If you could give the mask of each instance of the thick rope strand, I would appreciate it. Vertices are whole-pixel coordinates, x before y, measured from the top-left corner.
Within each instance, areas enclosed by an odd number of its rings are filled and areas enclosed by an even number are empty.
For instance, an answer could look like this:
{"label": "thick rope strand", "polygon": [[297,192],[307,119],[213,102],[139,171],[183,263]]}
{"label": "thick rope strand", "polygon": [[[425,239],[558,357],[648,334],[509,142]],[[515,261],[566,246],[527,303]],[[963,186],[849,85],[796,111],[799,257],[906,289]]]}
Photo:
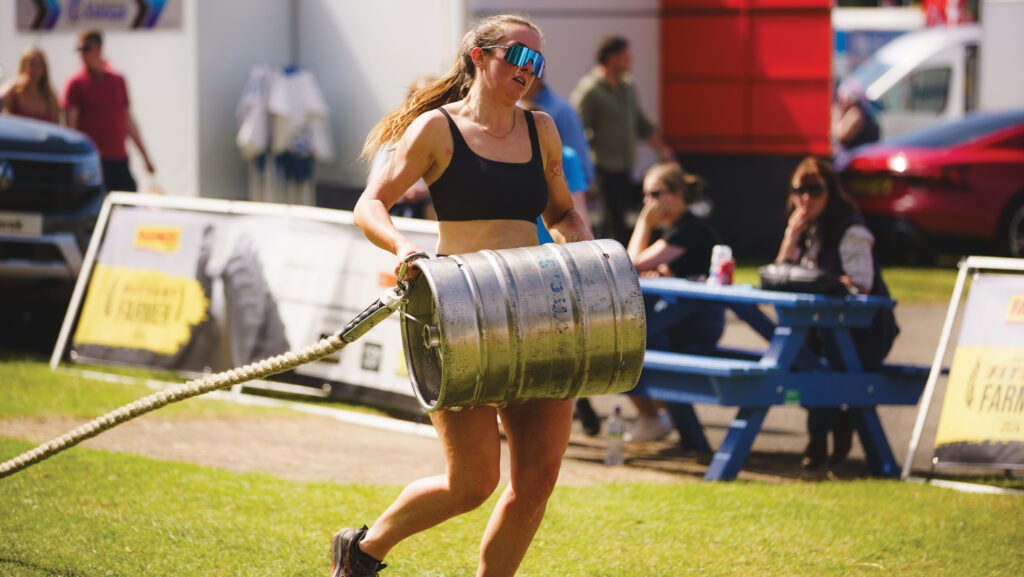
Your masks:
{"label": "thick rope strand", "polygon": [[300,351],[291,351],[243,366],[189,381],[176,387],[160,391],[114,410],[0,465],[0,478],[6,477],[127,421],[168,404],[252,380],[264,378],[328,356],[345,347],[348,343],[338,334],[334,334]]}
{"label": "thick rope strand", "polygon": [[[264,378],[328,356],[340,350],[376,326],[405,302],[405,294],[409,287],[406,282],[402,280],[370,305],[338,333],[324,338],[300,351],[292,351],[198,379],[150,395],[113,411],[16,457],[0,464],[0,479],[11,475],[120,424],[171,403],[252,380]],[[399,279],[404,279],[408,267],[414,259],[426,257],[422,252],[407,256],[398,274]]]}

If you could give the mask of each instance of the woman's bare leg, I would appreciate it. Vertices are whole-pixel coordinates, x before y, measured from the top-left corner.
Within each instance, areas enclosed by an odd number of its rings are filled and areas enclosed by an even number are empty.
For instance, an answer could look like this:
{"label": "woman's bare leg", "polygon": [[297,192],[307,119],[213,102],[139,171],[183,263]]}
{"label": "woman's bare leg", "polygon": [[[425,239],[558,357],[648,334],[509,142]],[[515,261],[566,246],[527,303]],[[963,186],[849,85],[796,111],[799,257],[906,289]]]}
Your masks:
{"label": "woman's bare leg", "polygon": [[572,400],[537,400],[515,405],[499,410],[509,447],[511,482],[501,496],[491,516],[482,540],[477,577],[511,576],[515,574],[542,520],[548,499],[557,481],[563,455],[568,443],[572,422]]}
{"label": "woman's bare leg", "polygon": [[446,474],[420,479],[407,486],[392,505],[377,519],[359,544],[360,550],[381,561],[393,547],[407,537],[430,528],[450,518],[477,508],[492,494],[500,479],[500,442],[495,409],[486,407],[455,412],[441,411],[431,414],[431,418],[440,438],[446,461]]}

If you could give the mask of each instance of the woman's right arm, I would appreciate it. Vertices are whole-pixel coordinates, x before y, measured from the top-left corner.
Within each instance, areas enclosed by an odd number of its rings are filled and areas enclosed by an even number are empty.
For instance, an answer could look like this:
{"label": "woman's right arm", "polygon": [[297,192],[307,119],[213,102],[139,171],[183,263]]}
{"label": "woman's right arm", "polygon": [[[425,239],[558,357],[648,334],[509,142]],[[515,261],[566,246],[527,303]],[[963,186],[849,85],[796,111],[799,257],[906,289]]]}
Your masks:
{"label": "woman's right arm", "polygon": [[775,262],[796,262],[800,257],[800,238],[809,226],[806,209],[802,207],[797,207],[790,215],[787,224],[783,239],[778,252]]}
{"label": "woman's right arm", "polygon": [[423,249],[405,237],[394,225],[388,211],[417,180],[427,175],[437,163],[437,151],[443,149],[443,130],[448,128],[441,113],[431,112],[421,116],[412,123],[400,140],[387,164],[372,176],[354,208],[354,221],[372,243],[398,256],[397,272],[403,259]]}

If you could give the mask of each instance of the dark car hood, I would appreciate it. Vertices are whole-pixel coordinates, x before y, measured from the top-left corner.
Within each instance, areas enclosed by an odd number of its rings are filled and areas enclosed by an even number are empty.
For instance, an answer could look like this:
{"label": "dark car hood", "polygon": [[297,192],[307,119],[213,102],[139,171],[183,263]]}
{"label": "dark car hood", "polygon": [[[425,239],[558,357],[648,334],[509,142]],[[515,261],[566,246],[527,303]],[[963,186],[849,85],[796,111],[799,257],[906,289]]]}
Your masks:
{"label": "dark car hood", "polygon": [[2,115],[0,119],[0,151],[34,152],[49,153],[87,153],[93,151],[94,147],[86,135],[77,131],[47,122],[7,115]]}

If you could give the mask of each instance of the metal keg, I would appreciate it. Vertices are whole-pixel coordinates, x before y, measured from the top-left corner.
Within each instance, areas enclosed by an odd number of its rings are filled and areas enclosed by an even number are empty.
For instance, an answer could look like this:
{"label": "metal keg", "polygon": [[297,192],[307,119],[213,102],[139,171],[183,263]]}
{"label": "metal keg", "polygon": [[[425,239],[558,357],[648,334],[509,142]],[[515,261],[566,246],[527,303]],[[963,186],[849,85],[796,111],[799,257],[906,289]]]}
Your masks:
{"label": "metal keg", "polygon": [[602,240],[498,250],[491,250],[414,262],[421,274],[409,290],[401,324],[405,356],[415,394],[425,411],[481,406],[500,406],[532,399],[558,399],[626,392],[635,386],[641,372],[646,342],[645,312],[637,275],[623,246],[614,240]]}

